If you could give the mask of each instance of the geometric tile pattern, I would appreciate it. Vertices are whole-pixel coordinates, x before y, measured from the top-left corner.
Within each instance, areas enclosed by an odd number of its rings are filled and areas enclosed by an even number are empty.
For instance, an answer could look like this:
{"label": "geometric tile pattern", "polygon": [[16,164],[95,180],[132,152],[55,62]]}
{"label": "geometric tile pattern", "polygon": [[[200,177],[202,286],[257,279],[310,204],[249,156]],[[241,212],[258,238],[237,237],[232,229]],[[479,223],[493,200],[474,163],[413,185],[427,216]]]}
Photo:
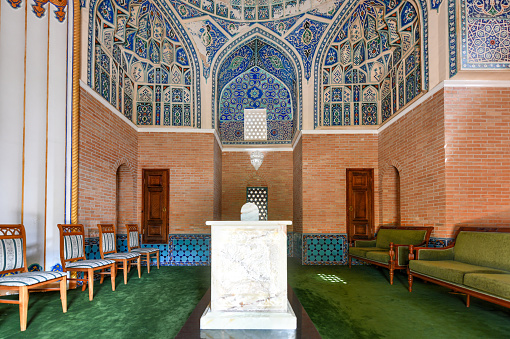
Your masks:
{"label": "geometric tile pattern", "polygon": [[457,23],[457,19],[456,0],[448,0],[448,23],[449,45],[449,76],[452,77],[456,74],[458,70],[457,57],[457,52],[458,48],[457,43],[457,37],[458,35],[456,27]]}
{"label": "geometric tile pattern", "polygon": [[258,207],[259,213],[259,220],[263,221],[264,220],[268,220],[268,191],[267,187],[246,187],[246,203],[254,203]]}
{"label": "geometric tile pattern", "polygon": [[[357,102],[361,102],[361,117],[355,114],[352,124],[375,125],[383,122],[396,112],[392,109],[392,87],[383,88],[383,83],[395,83],[397,79],[393,79],[394,70],[402,69],[403,79],[395,89],[400,94],[404,88],[408,88],[405,98],[398,98],[397,110],[408,103],[421,92],[421,83],[417,83],[417,74],[420,69],[421,52],[420,45],[420,22],[417,8],[410,2],[401,0],[390,2],[363,2],[356,7],[344,22],[339,22],[332,41],[322,59],[322,75],[319,88],[323,94],[322,105],[323,114],[319,114],[319,125],[326,126],[342,125],[341,104],[334,107],[327,101],[331,92],[331,101],[344,103],[344,110],[354,110],[359,112],[360,106]],[[334,95],[343,92],[353,93],[348,96]],[[348,121],[343,120],[343,126]]]}
{"label": "geometric tile pattern", "polygon": [[427,247],[431,247],[440,248],[448,246],[456,239],[452,238],[436,238],[431,237],[428,242]]}
{"label": "geometric tile pattern", "polygon": [[287,256],[289,257],[293,257],[294,249],[294,233],[292,232],[287,232]]}
{"label": "geometric tile pattern", "polygon": [[[189,59],[189,44],[183,44],[172,27],[174,22],[164,17],[163,11],[150,0],[132,1],[95,0],[90,3],[91,10],[89,34],[95,37],[95,44],[89,38],[89,67],[88,71],[89,85],[134,123],[141,125],[149,124],[200,127],[199,117],[194,115],[199,105],[193,98],[200,93],[192,75],[199,71],[194,62],[195,58]],[[181,102],[175,105],[165,104],[165,108],[173,113],[173,116],[165,120],[161,118],[161,91],[179,89],[186,92],[189,98],[188,103]],[[180,115],[177,119],[173,119],[178,111]],[[188,117],[182,116],[187,113]]]}
{"label": "geometric tile pattern", "polygon": [[345,265],[347,261],[347,255],[348,247],[346,234],[302,234],[302,265]]}
{"label": "geometric tile pattern", "polygon": [[170,253],[168,262],[170,266],[206,266],[210,265],[210,253],[211,249],[210,244],[211,238],[211,234],[198,234],[176,235],[174,234],[169,236],[169,253]]}
{"label": "geometric tile pattern", "polygon": [[462,34],[462,69],[501,69],[510,68],[510,7],[508,1],[476,0],[468,0],[463,1],[461,18]]}

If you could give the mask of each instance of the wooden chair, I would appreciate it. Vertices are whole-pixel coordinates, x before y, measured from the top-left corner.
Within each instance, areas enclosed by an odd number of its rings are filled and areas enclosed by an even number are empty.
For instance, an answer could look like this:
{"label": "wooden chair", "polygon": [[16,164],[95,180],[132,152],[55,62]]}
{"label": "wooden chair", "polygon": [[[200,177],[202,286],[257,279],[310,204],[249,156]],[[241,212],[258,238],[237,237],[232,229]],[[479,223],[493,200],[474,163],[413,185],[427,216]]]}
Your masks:
{"label": "wooden chair", "polygon": [[147,262],[147,269],[150,274],[150,262],[151,256],[155,256],[157,260],[157,268],[160,269],[160,262],[159,249],[153,248],[141,248],[139,242],[139,232],[137,224],[126,224],[127,236],[128,251],[131,252],[138,253],[142,256],[145,255],[145,259],[141,259]]}
{"label": "wooden chair", "polygon": [[[80,224],[59,224],[58,226],[60,233],[60,256],[63,269],[64,272],[84,272],[84,278],[69,278],[70,281],[83,281],[82,291],[84,291],[88,282],[89,288],[89,300],[93,301],[94,271],[98,271],[101,276],[100,283],[103,283],[104,275],[111,275],[112,291],[115,291],[115,282],[116,272],[115,261],[111,260],[95,259],[91,259],[87,260],[85,254],[84,231],[84,226]],[[110,271],[105,271],[110,268]]]}
{"label": "wooden chair", "polygon": [[[122,263],[122,266],[119,266],[118,269],[124,269],[124,284],[127,284],[127,273],[129,272],[131,264],[136,265],[138,270],[138,275],[141,279],[141,265],[140,254],[136,253],[117,253],[116,248],[116,237],[115,228],[113,224],[98,224],[99,234],[100,250],[101,258],[113,260],[118,264]],[[136,264],[132,263],[136,260]]]}
{"label": "wooden chair", "polygon": [[[5,299],[0,299],[0,303],[19,304],[20,323],[21,331],[26,331],[29,297],[29,292],[36,290],[42,291],[59,290],[63,313],[67,312],[67,274],[62,272],[42,271],[28,272],[26,260],[26,236],[24,226],[20,224],[17,225],[0,225],[0,275],[11,273],[20,273],[0,277],[0,290],[17,291],[19,295],[19,300]],[[51,284],[60,283],[60,288],[52,287]],[[51,285],[49,287],[41,289],[43,285]]]}

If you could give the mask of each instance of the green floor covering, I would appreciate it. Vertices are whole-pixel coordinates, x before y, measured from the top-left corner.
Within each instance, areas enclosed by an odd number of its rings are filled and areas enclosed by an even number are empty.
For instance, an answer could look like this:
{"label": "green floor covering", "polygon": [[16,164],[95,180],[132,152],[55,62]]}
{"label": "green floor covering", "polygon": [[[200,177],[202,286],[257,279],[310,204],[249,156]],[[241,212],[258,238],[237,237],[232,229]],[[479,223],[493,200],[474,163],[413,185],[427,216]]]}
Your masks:
{"label": "green floor covering", "polygon": [[[387,271],[371,266],[355,266],[351,270],[346,266],[303,266],[289,260],[288,280],[323,338],[510,338],[510,310],[472,297],[471,308],[465,308],[465,296],[449,293],[448,289],[432,284],[425,284],[416,278],[412,294],[407,291],[407,275],[396,274],[393,287],[389,284]],[[63,314],[58,296],[54,292],[30,294],[27,332],[19,332],[19,317],[17,305],[0,304],[0,338],[173,338],[177,333],[210,285],[210,267],[161,267],[142,274],[142,279],[138,279],[135,272],[131,271],[128,284],[124,285],[121,277],[117,277],[117,290],[112,292],[109,280],[102,284],[96,283],[94,301],[88,302],[88,292],[73,290],[68,292],[68,313]]]}

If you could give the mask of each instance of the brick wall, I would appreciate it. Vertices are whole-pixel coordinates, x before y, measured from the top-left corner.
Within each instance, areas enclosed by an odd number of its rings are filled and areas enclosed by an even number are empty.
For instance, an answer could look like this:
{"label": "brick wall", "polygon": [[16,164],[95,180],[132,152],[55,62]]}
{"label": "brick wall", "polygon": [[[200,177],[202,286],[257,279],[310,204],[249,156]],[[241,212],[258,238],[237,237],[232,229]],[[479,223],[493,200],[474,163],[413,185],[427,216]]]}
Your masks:
{"label": "brick wall", "polygon": [[378,188],[379,182],[375,180],[378,176],[378,144],[377,135],[365,134],[302,134],[302,193],[303,197],[302,206],[303,211],[302,232],[307,233],[347,233],[346,224],[346,168],[374,168],[374,224],[378,225],[378,211],[379,205]]}
{"label": "brick wall", "polygon": [[380,194],[381,199],[380,200],[380,217],[381,225],[392,226],[396,226],[400,225],[400,178],[398,170],[394,166],[390,166],[384,173],[380,175],[382,178],[380,186],[381,187]]}
{"label": "brick wall", "polygon": [[[246,203],[246,187],[255,186],[264,186],[268,187],[268,220],[292,220],[293,216],[293,153],[286,151],[273,151],[269,152],[265,152],[263,163],[257,172],[250,163],[250,156],[248,152],[223,152],[222,166],[223,170],[222,175],[222,220],[240,220],[240,212],[242,205]],[[292,226],[287,229],[292,232]]]}
{"label": "brick wall", "polygon": [[136,173],[127,166],[128,165],[123,164],[117,169],[117,188],[116,190],[117,194],[116,198],[117,200],[116,204],[117,210],[117,234],[126,234],[127,232],[125,228],[126,223],[136,223]]}
{"label": "brick wall", "polygon": [[450,230],[461,225],[494,226],[498,225],[508,226],[510,222],[510,88],[489,88],[457,87],[455,88],[445,88],[445,119],[446,131],[445,135],[446,165],[446,204],[447,226]]}
{"label": "brick wall", "polygon": [[302,166],[302,140],[300,139],[295,146],[293,152],[293,228],[294,232],[303,232],[303,189]]}
{"label": "brick wall", "polygon": [[[435,226],[434,236],[438,237],[449,236],[450,232],[446,226],[445,205],[445,185],[444,126],[443,91],[441,90],[427,100],[379,133],[379,165],[380,173],[379,178],[381,186],[386,186],[385,181],[394,167],[399,171],[400,179],[400,192],[401,226]],[[382,205],[380,211],[393,210],[394,206],[388,206]],[[391,201],[384,197],[381,199],[383,204]]]}
{"label": "brick wall", "polygon": [[[193,233],[210,233],[209,227],[205,225],[206,220],[214,220],[214,190],[215,181],[214,174],[215,163],[214,148],[214,135],[209,133],[171,133],[161,132],[157,133],[145,132],[140,132],[138,139],[138,173],[137,180],[139,189],[137,193],[137,201],[141,202],[142,196],[142,169],[169,169],[169,233],[174,234]],[[137,208],[138,220],[141,220],[141,203]]]}
{"label": "brick wall", "polygon": [[[78,202],[78,222],[84,224],[88,234],[97,235],[97,223],[116,223],[117,180],[116,178],[117,170],[124,164],[122,177],[133,178],[137,167],[137,148],[138,136],[136,131],[120,118],[106,108],[102,104],[82,88],[80,94],[81,105],[80,116],[79,163]],[[137,222],[128,215],[118,217],[122,221]],[[136,182],[131,190],[136,191]],[[129,199],[120,200],[128,203]],[[129,214],[129,206],[125,212]],[[120,207],[122,212],[124,207]]]}

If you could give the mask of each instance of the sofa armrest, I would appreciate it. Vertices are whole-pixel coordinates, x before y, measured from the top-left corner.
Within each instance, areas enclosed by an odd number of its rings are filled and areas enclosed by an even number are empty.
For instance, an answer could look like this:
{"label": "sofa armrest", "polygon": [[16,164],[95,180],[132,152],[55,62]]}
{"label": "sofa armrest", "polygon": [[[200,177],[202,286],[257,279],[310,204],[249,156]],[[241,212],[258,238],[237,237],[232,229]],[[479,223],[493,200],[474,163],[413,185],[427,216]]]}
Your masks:
{"label": "sofa armrest", "polygon": [[395,245],[396,259],[396,264],[399,266],[407,266],[409,262],[409,245],[397,245],[399,244]]}
{"label": "sofa armrest", "polygon": [[410,244],[409,249],[409,259],[412,260],[416,259],[417,260],[428,260],[432,261],[445,260],[454,260],[454,249],[452,245],[452,247],[442,248],[417,247],[415,247]]}
{"label": "sofa armrest", "polygon": [[376,240],[354,240],[353,245],[353,247],[376,247]]}

